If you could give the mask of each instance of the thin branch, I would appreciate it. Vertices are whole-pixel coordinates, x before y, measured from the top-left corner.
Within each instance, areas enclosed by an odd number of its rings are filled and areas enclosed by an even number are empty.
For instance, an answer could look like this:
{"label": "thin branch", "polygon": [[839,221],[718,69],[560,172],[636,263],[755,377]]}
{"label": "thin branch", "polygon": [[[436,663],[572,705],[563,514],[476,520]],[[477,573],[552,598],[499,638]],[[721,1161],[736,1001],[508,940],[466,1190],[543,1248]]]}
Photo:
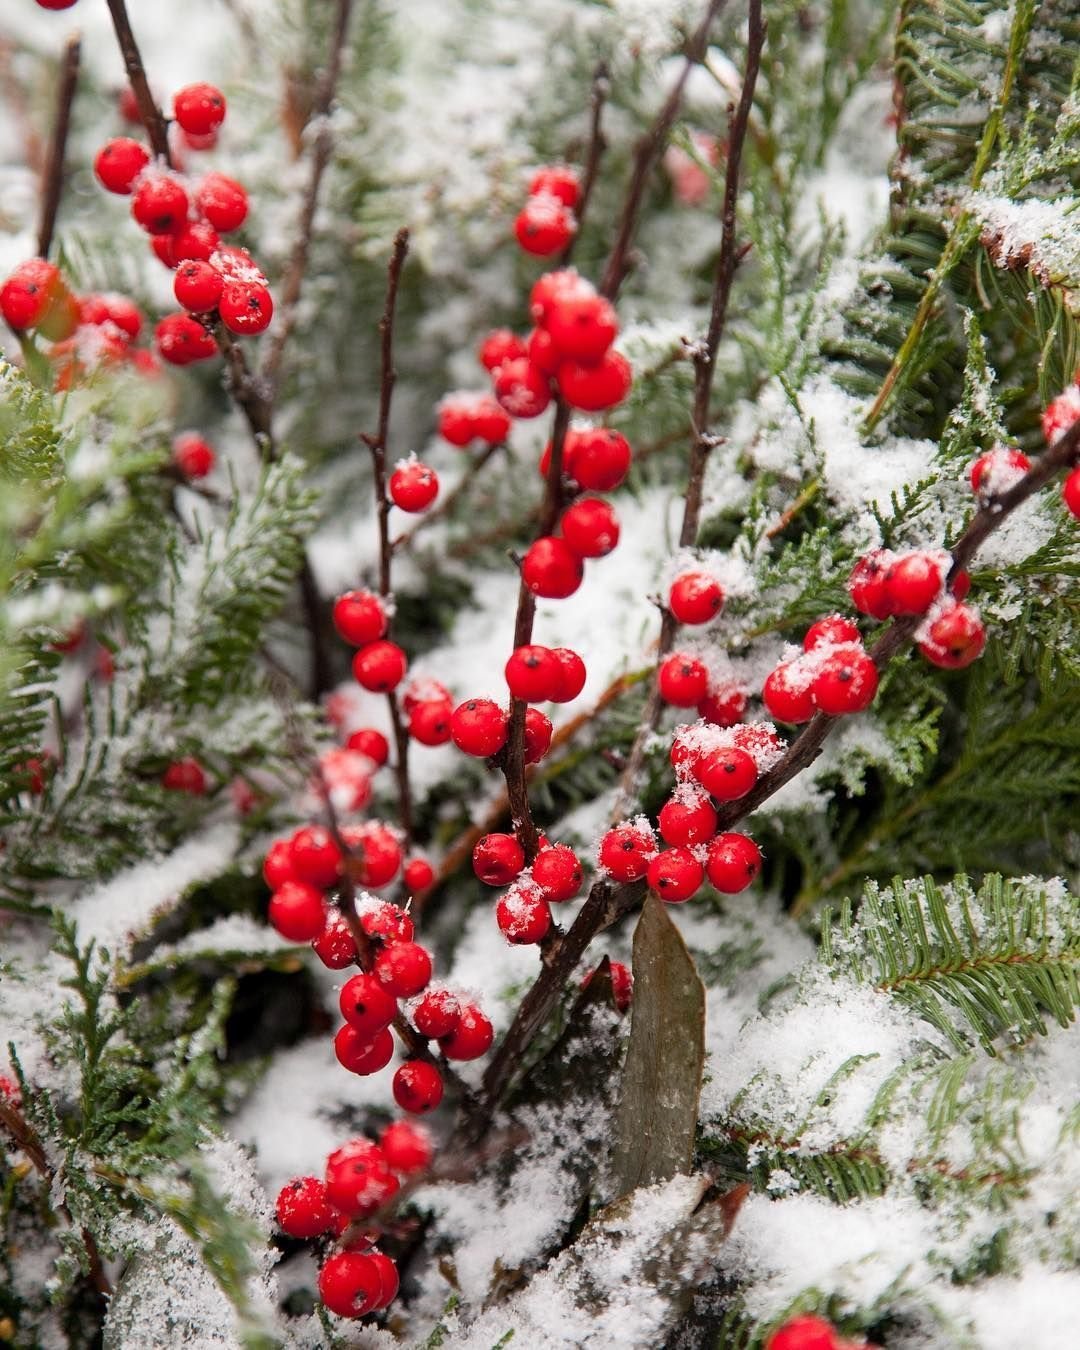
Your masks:
{"label": "thin branch", "polygon": [[301,206],[298,229],[277,305],[278,320],[259,373],[273,396],[285,347],[296,321],[296,311],[309,261],[314,221],[322,180],[330,159],[333,143],[329,122],[329,116],[339,81],[353,0],[337,0],[336,16],[331,38],[329,57],[317,90],[309,123],[317,122],[308,183]]}
{"label": "thin branch", "polygon": [[[747,57],[741,92],[729,132],[722,211],[722,238],[713,282],[709,324],[704,341],[694,347],[695,385],[692,419],[695,435],[690,454],[687,487],[678,545],[684,549],[693,548],[698,538],[706,465],[716,442],[710,430],[712,393],[718,348],[724,331],[736,269],[742,253],[737,240],[737,210],[741,163],[766,34],[760,0],[749,0]],[[658,686],[653,687],[621,779],[613,813],[616,818],[624,814],[635,791],[649,737],[655,732],[664,708]],[[665,607],[657,649],[658,664],[671,651],[678,629],[674,616]]]}
{"label": "thin branch", "polygon": [[[409,248],[409,230],[403,227],[396,234],[387,274],[387,286],[384,310],[378,326],[381,342],[381,379],[377,429],[374,435],[362,434],[361,439],[371,452],[379,538],[379,592],[384,598],[391,594],[391,568],[393,551],[389,534],[389,518],[391,503],[387,489],[386,459],[392,398],[396,377],[393,361],[393,336],[396,305],[401,275]],[[391,690],[387,696],[396,749],[395,768],[399,800],[400,822],[408,846],[413,834],[412,797],[408,769],[408,737],[396,691]]]}
{"label": "thin branch", "polygon": [[461,476],[453,489],[431,510],[421,515],[411,528],[393,539],[390,546],[392,552],[409,547],[418,533],[436,521],[448,515],[457,503],[469,490],[477,477],[496,454],[506,448],[505,442],[496,442],[487,445],[480,455],[470,460],[469,466]]}
{"label": "thin branch", "polygon": [[630,266],[630,250],[636,230],[646,183],[667,142],[681,104],[686,83],[693,67],[703,61],[707,52],[709,35],[713,23],[724,5],[725,0],[710,0],[705,15],[686,45],[684,67],[648,132],[639,141],[635,154],[634,168],[617,230],[616,239],[599,290],[608,299],[614,299]]}
{"label": "thin branch", "polygon": [[558,267],[565,268],[571,261],[575,245],[585,219],[602,157],[607,145],[602,129],[602,112],[610,90],[609,71],[606,62],[601,61],[594,71],[590,95],[590,129],[585,161],[585,170],[576,211],[577,228],[559,258]]}
{"label": "thin branch", "polygon": [[114,28],[124,61],[130,85],[135,96],[141,120],[147,132],[155,156],[171,167],[171,158],[168,143],[166,122],[151,93],[139,49],[134,36],[124,0],[107,0]]}
{"label": "thin branch", "polygon": [[44,175],[42,208],[38,234],[38,257],[47,258],[51,249],[63,183],[65,155],[73,102],[77,86],[81,56],[81,38],[75,33],[68,37],[63,54],[57,93],[56,109]]}

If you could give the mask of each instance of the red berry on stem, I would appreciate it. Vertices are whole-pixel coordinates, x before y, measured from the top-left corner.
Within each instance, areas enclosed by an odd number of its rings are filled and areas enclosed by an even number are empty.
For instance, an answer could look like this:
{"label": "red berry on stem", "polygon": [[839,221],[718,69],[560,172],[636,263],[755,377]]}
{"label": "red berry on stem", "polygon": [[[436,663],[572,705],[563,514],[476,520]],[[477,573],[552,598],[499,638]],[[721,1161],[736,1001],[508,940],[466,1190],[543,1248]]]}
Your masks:
{"label": "red berry on stem", "polygon": [[557,376],[559,390],[565,401],[575,408],[585,411],[601,411],[619,404],[629,393],[632,383],[632,372],[629,362],[618,352],[609,349],[596,364],[588,365],[572,360],[566,360],[560,365]]}
{"label": "red berry on stem", "polygon": [[177,180],[164,172],[145,173],[132,193],[132,214],[137,223],[151,235],[173,234],[186,222],[189,206],[187,192]]}
{"label": "red berry on stem", "polygon": [[874,699],[878,686],[878,673],[874,661],[863,649],[852,645],[838,648],[823,661],[811,685],[811,693],[816,707],[830,716],[838,716],[864,711]]}
{"label": "red berry on stem", "polygon": [[388,943],[412,940],[414,935],[414,923],[406,912],[390,902],[368,897],[356,906],[361,927],[367,936]]}
{"label": "red berry on stem", "polygon": [[573,294],[596,295],[595,288],[573,268],[567,268],[545,273],[534,284],[530,293],[530,314],[536,325],[544,325],[552,304]]}
{"label": "red berry on stem", "polygon": [[217,345],[214,339],[196,320],[186,313],[178,313],[167,316],[158,323],[155,332],[155,343],[160,356],[170,364],[185,366],[214,356],[217,352]]}
{"label": "red berry on stem", "polygon": [[319,1298],[329,1311],[341,1317],[360,1318],[375,1310],[382,1293],[383,1277],[378,1265],[367,1254],[358,1252],[339,1252],[329,1258],[319,1272],[318,1281]]}
{"label": "red berry on stem", "polygon": [[706,874],[711,885],[723,894],[736,894],[747,888],[757,876],[761,868],[762,856],[756,844],[748,836],[735,832],[718,834],[709,844],[706,859]]}
{"label": "red berry on stem", "polygon": [[298,880],[293,868],[291,842],[287,840],[276,840],[269,848],[263,862],[262,873],[267,885],[274,889],[278,888],[285,881]]}
{"label": "red berry on stem", "polygon": [[551,398],[548,378],[524,356],[505,362],[496,373],[494,381],[494,395],[500,407],[513,418],[528,419],[538,416],[546,410]]}
{"label": "red berry on stem", "polygon": [[566,598],[577,590],[583,578],[583,565],[581,559],[565,540],[552,536],[538,538],[529,548],[522,561],[521,574],[526,586],[535,594],[543,598]]}
{"label": "red berry on stem", "polygon": [[439,1044],[447,1059],[462,1061],[474,1060],[485,1054],[492,1044],[494,1033],[492,1024],[478,1008],[471,1004],[464,1004],[461,1008],[459,1023],[454,1032],[439,1038]]}
{"label": "red berry on stem", "polygon": [[572,210],[577,207],[580,196],[580,185],[577,171],[570,166],[562,165],[551,165],[539,169],[531,179],[527,190],[529,195],[549,195],[555,197]]}
{"label": "red berry on stem", "polygon": [[618,334],[619,326],[614,308],[608,300],[598,295],[573,294],[563,297],[557,297],[547,312],[545,327],[555,348],[563,358],[590,365],[600,362],[608,351]]}
{"label": "red berry on stem", "polygon": [[391,641],[380,640],[364,646],[356,652],[352,664],[354,677],[362,687],[372,692],[387,693],[394,689],[404,677],[407,667],[407,659],[403,650]]}
{"label": "red berry on stem", "polygon": [[995,496],[1015,485],[1031,467],[1031,460],[1018,448],[998,446],[978,457],[970,467],[969,480],[973,491],[980,496]]}
{"label": "red berry on stem", "polygon": [[412,1020],[417,1030],[423,1035],[430,1038],[440,1038],[452,1034],[458,1027],[461,1015],[461,1005],[456,996],[446,989],[429,989],[420,998],[412,1010]]}
{"label": "red berry on stem", "polygon": [[810,720],[815,710],[812,693],[813,671],[798,661],[781,664],[775,668],[765,680],[762,691],[762,699],[771,715],[779,721],[791,724],[799,724]]}
{"label": "red berry on stem", "polygon": [[547,256],[562,251],[573,237],[576,231],[576,223],[570,210],[554,195],[546,193],[530,197],[514,221],[514,232],[518,242],[525,251],[536,256]]}
{"label": "red berry on stem", "polygon": [[392,1023],[398,1011],[397,1000],[373,974],[362,972],[348,979],[340,991],[339,1000],[340,1011],[347,1024],[368,1039]]}
{"label": "red berry on stem", "polygon": [[646,875],[650,861],[657,852],[657,844],[650,828],[627,823],[623,823],[607,831],[600,841],[598,859],[600,866],[617,881],[624,882],[636,880]]}
{"label": "red berry on stem", "polygon": [[583,872],[581,864],[573,850],[567,845],[558,844],[540,848],[532,864],[532,879],[539,888],[545,900],[555,903],[571,900],[580,891],[583,880]]}
{"label": "red berry on stem", "polygon": [[1047,444],[1051,445],[1072,427],[1080,417],[1080,389],[1075,384],[1070,386],[1050,403],[1044,412],[1042,419],[1042,431]]}
{"label": "red berry on stem", "polygon": [[445,743],[451,738],[452,706],[449,700],[445,701],[425,701],[413,710],[408,722],[408,731],[410,736],[420,743],[429,746],[437,746]]}
{"label": "red berry on stem", "polygon": [[178,265],[174,277],[174,294],[178,303],[192,313],[206,313],[214,309],[222,295],[223,283],[220,274],[207,262],[189,258]]}
{"label": "red berry on stem", "polygon": [[352,645],[362,647],[383,637],[388,625],[388,618],[383,601],[374,593],[364,590],[345,592],[334,603],[332,614],[334,625],[340,636]]}
{"label": "red berry on stem", "polygon": [[703,755],[698,761],[694,769],[694,776],[715,800],[723,802],[735,800],[747,794],[755,785],[758,776],[756,762],[747,752],[734,746],[715,749]]}
{"label": "red berry on stem", "polygon": [[867,554],[857,563],[850,576],[847,584],[852,603],[858,611],[880,620],[888,619],[893,613],[892,599],[886,584],[886,574],[894,556],[889,551],[880,549]]}
{"label": "red berry on stem", "polygon": [[536,707],[527,707],[525,712],[524,735],[524,757],[526,765],[540,762],[546,754],[551,745],[553,730],[551,720]]}
{"label": "red berry on stem", "polygon": [[432,958],[426,949],[413,941],[401,941],[385,947],[376,955],[373,966],[373,973],[389,992],[401,998],[409,998],[421,993],[430,981],[432,972]]}
{"label": "red berry on stem", "polygon": [[724,727],[732,726],[740,722],[745,712],[747,701],[746,690],[740,685],[731,683],[712,687],[697,707],[698,716],[713,725]]}
{"label": "red berry on stem", "polygon": [[321,825],[310,825],[297,830],[290,841],[291,858],[294,875],[300,880],[325,889],[335,885],[341,874],[342,856],[341,851],[328,830]]}
{"label": "red berry on stem", "polygon": [[550,909],[547,901],[537,887],[529,885],[512,887],[499,898],[496,907],[496,921],[507,941],[515,945],[528,945],[539,943],[550,929],[552,920]]}
{"label": "red berry on stem", "polygon": [[494,701],[486,699],[470,699],[458,706],[451,718],[451,736],[456,746],[469,755],[485,758],[498,752],[505,743],[508,732],[508,715]]}
{"label": "red berry on stem", "polygon": [[379,1138],[379,1145],[389,1166],[395,1171],[407,1175],[425,1170],[430,1164],[434,1156],[434,1148],[428,1131],[408,1120],[398,1120],[386,1126]]}
{"label": "red berry on stem", "polygon": [[542,327],[533,330],[528,336],[524,353],[532,364],[546,376],[554,377],[563,358],[547,329]]}
{"label": "red berry on stem", "polygon": [[355,963],[358,954],[354,938],[346,920],[336,909],[332,909],[327,916],[323,931],[311,941],[312,948],[320,960],[328,969],[339,970],[345,969]]}
{"label": "red berry on stem", "polygon": [[242,185],[235,180],[223,174],[214,172],[206,175],[197,191],[196,202],[199,210],[212,227],[224,233],[238,229],[243,223],[248,213],[248,196]]}
{"label": "red berry on stem", "polygon": [[94,172],[98,180],[107,191],[119,195],[129,195],[137,178],[150,162],[150,154],[140,142],[128,137],[119,137],[106,142],[94,159]]}
{"label": "red berry on stem", "polygon": [[435,470],[413,459],[399,463],[389,478],[389,494],[395,505],[407,512],[414,513],[424,511],[438,496],[439,482]]}
{"label": "red berry on stem", "polygon": [[961,601],[946,609],[931,622],[919,639],[919,650],[930,663],[945,669],[960,669],[972,664],[981,654],[986,644],[986,630],[976,610]]}
{"label": "red berry on stem", "polygon": [[902,615],[917,615],[925,613],[941,592],[948,565],[943,559],[924,552],[913,552],[895,560],[887,570],[885,580],[886,593],[891,604],[892,613]]}
{"label": "red berry on stem", "polygon": [[[196,221],[190,223],[178,233],[169,237],[173,257],[166,265],[174,266],[185,260],[209,261],[218,253],[222,246],[218,232],[207,221]],[[153,242],[157,253],[157,244],[161,242],[161,237],[156,237]],[[222,271],[223,281],[226,274]]]}
{"label": "red berry on stem", "polygon": [[359,1032],[347,1023],[339,1029],[334,1038],[334,1048],[337,1059],[344,1068],[360,1076],[369,1076],[379,1071],[389,1063],[393,1055],[393,1037],[388,1028],[381,1029],[372,1036]]}
{"label": "red berry on stem", "polygon": [[380,1293],[375,1305],[375,1311],[386,1308],[398,1293],[400,1282],[397,1267],[392,1259],[380,1251],[373,1250],[366,1253],[367,1257],[375,1266],[380,1282]]}
{"label": "red berry on stem", "polygon": [[397,1192],[400,1184],[388,1165],[387,1160],[380,1147],[362,1136],[350,1141],[329,1155],[324,1172],[329,1200],[334,1207],[351,1219],[361,1219],[374,1212]]}
{"label": "red berry on stem", "polygon": [[834,614],[815,621],[807,631],[803,640],[804,650],[808,652],[826,646],[841,644],[860,643],[861,637],[857,625],[851,620],[838,614]]}
{"label": "red berry on stem", "polygon": [[346,742],[346,748],[364,755],[370,759],[379,768],[387,762],[389,755],[389,742],[383,734],[373,728],[362,728],[350,734]]}
{"label": "red berry on stem", "polygon": [[707,668],[702,661],[685,653],[676,652],[666,657],[660,666],[658,674],[658,689],[663,701],[677,707],[688,707],[696,705],[707,694],[709,677]]}
{"label": "red berry on stem", "polygon": [[427,859],[416,857],[407,861],[403,870],[403,880],[406,888],[410,894],[415,895],[431,886],[435,879],[435,870]]}
{"label": "red berry on stem", "polygon": [[404,1110],[414,1114],[425,1114],[435,1109],[441,1101],[444,1093],[442,1077],[435,1065],[423,1060],[411,1060],[401,1064],[394,1074],[392,1089],[395,1101]]}
{"label": "red berry on stem", "polygon": [[575,502],[563,513],[559,527],[567,544],[581,558],[596,558],[608,555],[617,545],[620,534],[619,519],[610,504],[600,499],[585,497]]}
{"label": "red berry on stem", "polygon": [[684,847],[673,847],[657,854],[650,863],[646,874],[648,887],[668,903],[678,903],[687,900],[699,889],[704,880],[704,868],[691,851]]}
{"label": "red berry on stem", "polygon": [[491,331],[481,344],[478,354],[481,364],[491,372],[497,371],[506,361],[516,359],[528,355],[525,341],[510,330],[504,328]]}
{"label": "red berry on stem", "polygon": [[841,1341],[832,1325],[824,1319],[812,1314],[804,1314],[791,1319],[775,1331],[765,1343],[765,1350],[856,1350]]}
{"label": "red berry on stem", "polygon": [[317,1177],[307,1176],[294,1178],[279,1191],[276,1203],[276,1216],[279,1226],[290,1236],[301,1239],[309,1239],[318,1236],[329,1228],[333,1219],[333,1209],[329,1201],[325,1183]]}
{"label": "red berry on stem", "polygon": [[64,286],[58,267],[44,260],[35,258],[24,262],[8,277],[0,291],[0,312],[11,327],[18,331],[36,326],[45,316],[56,295]]}
{"label": "red berry on stem", "polygon": [[705,842],[715,834],[717,823],[717,814],[706,794],[686,794],[672,798],[659,810],[658,823],[661,836],[668,844],[680,846],[695,845]]}
{"label": "red berry on stem", "polygon": [[575,479],[582,488],[591,491],[612,491],[623,482],[629,470],[632,454],[629,444],[621,434],[609,428],[588,428],[568,431],[564,456],[564,465],[567,475]]}
{"label": "red berry on stem", "polygon": [[341,833],[352,854],[349,866],[353,875],[362,885],[376,888],[388,884],[396,875],[402,865],[403,857],[401,846],[395,831],[378,821],[369,821],[360,825],[346,826]]}
{"label": "red berry on stem", "polygon": [[499,887],[507,885],[519,875],[525,864],[525,854],[515,835],[500,833],[489,833],[479,840],[472,853],[472,862],[474,873],[480,881],[487,885]]}
{"label": "red berry on stem", "polygon": [[[610,960],[609,965],[613,999],[618,1012],[624,1012],[629,1008],[632,1001],[633,979],[631,971],[622,963]],[[597,973],[599,966],[587,973],[582,981],[581,988],[585,989]]]}
{"label": "red berry on stem", "polygon": [[536,703],[551,700],[561,691],[563,677],[560,662],[549,648],[533,644],[515,649],[505,666],[505,678],[511,694],[516,699]]}
{"label": "red berry on stem", "polygon": [[285,939],[292,942],[308,942],[320,935],[324,928],[326,920],[326,908],[322,892],[310,884],[295,880],[285,880],[271,895],[268,911],[268,920],[273,928]]}
{"label": "red berry on stem", "polygon": [[580,656],[570,648],[552,648],[552,654],[559,663],[560,677],[558,688],[551,696],[552,701],[562,703],[570,702],[579,695],[584,687],[587,676],[586,667]]}
{"label": "red berry on stem", "polygon": [[706,572],[692,571],[681,574],[672,584],[669,593],[669,608],[676,621],[685,624],[705,624],[721,612],[724,601],[724,592],[719,582]]}
{"label": "red berry on stem", "polygon": [[175,120],[183,130],[197,136],[206,135],[216,130],[222,123],[226,114],[226,100],[220,90],[207,83],[194,83],[183,88],[174,95],[173,106]]}
{"label": "red berry on stem", "polygon": [[186,433],[174,439],[172,458],[176,467],[185,478],[197,480],[208,476],[215,466],[216,458],[214,450],[202,437],[195,433]]}
{"label": "red berry on stem", "polygon": [[1066,478],[1063,485],[1062,496],[1065,506],[1074,517],[1080,519],[1080,467],[1071,471]]}
{"label": "red berry on stem", "polygon": [[238,335],[254,335],[265,330],[273,317],[273,302],[270,292],[266,287],[256,283],[229,283],[224,289],[218,305],[218,312],[226,328]]}
{"label": "red berry on stem", "polygon": [[194,795],[204,795],[208,786],[206,773],[200,762],[192,757],[185,757],[168,765],[162,777],[162,786],[168,790],[179,791]]}

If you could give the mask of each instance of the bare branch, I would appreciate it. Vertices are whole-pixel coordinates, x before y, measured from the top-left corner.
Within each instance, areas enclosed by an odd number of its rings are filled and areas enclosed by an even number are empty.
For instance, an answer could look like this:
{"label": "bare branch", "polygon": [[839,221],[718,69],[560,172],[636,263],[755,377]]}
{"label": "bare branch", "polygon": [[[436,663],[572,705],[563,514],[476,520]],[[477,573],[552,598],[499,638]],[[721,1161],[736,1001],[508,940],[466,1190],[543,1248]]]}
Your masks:
{"label": "bare branch", "polygon": [[124,0],[107,0],[115,31],[124,61],[130,85],[135,96],[141,120],[147,132],[155,156],[171,167],[171,161],[165,119],[150,90],[143,62],[134,36]]}
{"label": "bare branch", "polygon": [[73,102],[77,86],[81,56],[81,39],[77,33],[68,37],[62,59],[57,94],[56,109],[43,180],[43,200],[38,235],[38,257],[47,258],[51,249],[64,178],[64,162]]}

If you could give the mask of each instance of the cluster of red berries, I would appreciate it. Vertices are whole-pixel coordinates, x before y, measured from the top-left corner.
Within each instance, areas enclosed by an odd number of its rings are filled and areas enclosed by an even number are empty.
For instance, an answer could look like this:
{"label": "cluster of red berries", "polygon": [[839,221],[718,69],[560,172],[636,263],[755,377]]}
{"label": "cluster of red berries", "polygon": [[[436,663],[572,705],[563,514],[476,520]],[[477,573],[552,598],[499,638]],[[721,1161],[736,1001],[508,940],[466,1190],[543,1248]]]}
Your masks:
{"label": "cluster of red berries", "polygon": [[320,1268],[318,1283],[320,1297],[329,1310],[342,1317],[359,1318],[388,1306],[399,1289],[397,1265],[376,1247],[379,1231],[357,1227],[396,1195],[404,1178],[413,1178],[428,1168],[435,1153],[429,1136],[423,1128],[403,1119],[387,1125],[377,1143],[363,1137],[354,1138],[333,1152],[326,1160],[324,1179],[314,1176],[295,1177],[282,1188],[275,1203],[278,1225],[288,1236],[306,1241],[328,1235],[339,1240],[342,1249],[329,1256]]}
{"label": "cluster of red berries", "polygon": [[528,186],[526,203],[514,221],[514,234],[523,250],[537,256],[548,256],[563,251],[577,232],[576,209],[580,201],[581,189],[577,172],[569,166],[556,165],[542,167],[532,178]]}
{"label": "cluster of red berries", "polygon": [[878,686],[878,672],[873,660],[864,649],[858,627],[852,620],[836,614],[818,620],[808,629],[803,641],[803,652],[793,659],[782,662],[767,676],[762,689],[762,699],[772,716],[783,723],[799,724],[810,720],[818,710],[832,716],[848,715],[864,711],[874,699]]}
{"label": "cluster of red berries", "polygon": [[813,1314],[804,1314],[789,1320],[776,1330],[765,1343],[765,1350],[869,1350],[865,1342],[855,1342],[840,1336],[834,1327],[825,1319]]}
{"label": "cluster of red berries", "polygon": [[472,856],[474,873],[482,883],[494,887],[509,887],[499,898],[496,905],[496,922],[509,943],[520,945],[539,943],[549,932],[553,923],[550,904],[570,901],[580,893],[585,877],[580,860],[568,845],[551,843],[541,835],[540,847],[531,865],[526,869],[525,851],[514,834],[493,833],[485,836],[476,844]]}
{"label": "cluster of red berries", "polygon": [[398,645],[384,638],[389,625],[388,604],[379,596],[367,590],[353,590],[340,595],[333,606],[333,622],[338,633],[347,643],[358,648],[352,663],[354,677],[361,686],[371,692],[389,693],[395,689],[404,677],[407,667],[407,656]]}

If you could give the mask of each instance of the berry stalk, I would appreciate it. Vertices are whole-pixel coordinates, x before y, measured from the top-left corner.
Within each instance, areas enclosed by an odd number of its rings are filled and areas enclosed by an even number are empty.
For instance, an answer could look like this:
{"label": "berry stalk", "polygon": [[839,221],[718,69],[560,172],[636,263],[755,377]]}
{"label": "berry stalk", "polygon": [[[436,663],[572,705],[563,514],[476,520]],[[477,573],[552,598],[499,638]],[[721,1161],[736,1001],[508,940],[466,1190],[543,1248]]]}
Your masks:
{"label": "berry stalk", "polygon": [[62,189],[64,172],[64,162],[73,102],[77,86],[81,60],[81,38],[75,33],[68,37],[63,54],[57,94],[56,109],[43,178],[43,197],[38,236],[38,257],[47,258],[51,249]]}
{"label": "berry stalk", "polygon": [[131,25],[124,0],[107,0],[108,6],[130,84],[136,100],[141,120],[147,132],[155,156],[167,166],[171,166],[171,161],[165,119],[150,90],[141,55]]}

